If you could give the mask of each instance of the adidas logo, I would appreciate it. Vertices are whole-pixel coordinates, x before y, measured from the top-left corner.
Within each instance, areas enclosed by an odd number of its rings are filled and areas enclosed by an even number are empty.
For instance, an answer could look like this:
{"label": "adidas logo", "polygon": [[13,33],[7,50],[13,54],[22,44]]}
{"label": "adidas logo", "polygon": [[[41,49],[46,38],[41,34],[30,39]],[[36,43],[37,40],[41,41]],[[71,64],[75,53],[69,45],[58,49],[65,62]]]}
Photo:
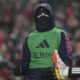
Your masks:
{"label": "adidas logo", "polygon": [[37,46],[35,47],[38,48],[49,48],[50,47],[47,41],[45,40],[44,40]]}

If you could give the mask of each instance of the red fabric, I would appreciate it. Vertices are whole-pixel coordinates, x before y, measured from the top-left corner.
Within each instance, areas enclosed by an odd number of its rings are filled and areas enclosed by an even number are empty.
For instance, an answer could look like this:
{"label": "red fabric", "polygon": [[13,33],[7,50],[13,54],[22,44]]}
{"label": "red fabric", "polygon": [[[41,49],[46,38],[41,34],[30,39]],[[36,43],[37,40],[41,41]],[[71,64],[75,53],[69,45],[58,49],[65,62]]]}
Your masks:
{"label": "red fabric", "polygon": [[67,16],[71,16],[73,13],[74,9],[72,7],[68,7],[67,9],[66,7],[66,13],[69,15]]}
{"label": "red fabric", "polygon": [[10,78],[11,74],[8,70],[0,70],[0,77],[3,77],[7,79]]}
{"label": "red fabric", "polygon": [[71,53],[72,51],[71,45],[70,42],[69,37],[67,33],[65,33],[65,37],[66,45],[68,53]]}
{"label": "red fabric", "polygon": [[78,42],[77,46],[76,46],[79,51],[80,49],[80,42]]}
{"label": "red fabric", "polygon": [[29,21],[32,17],[33,9],[32,8],[28,10],[23,13],[23,17],[24,15]]}
{"label": "red fabric", "polygon": [[58,68],[57,63],[57,58],[56,51],[54,51],[52,59],[53,59],[53,65],[57,68]]}
{"label": "red fabric", "polygon": [[23,13],[23,14],[28,20],[32,19],[33,11],[34,5],[33,5],[31,6],[30,6],[28,10]]}
{"label": "red fabric", "polygon": [[0,39],[0,48],[1,48],[5,41],[6,40]]}

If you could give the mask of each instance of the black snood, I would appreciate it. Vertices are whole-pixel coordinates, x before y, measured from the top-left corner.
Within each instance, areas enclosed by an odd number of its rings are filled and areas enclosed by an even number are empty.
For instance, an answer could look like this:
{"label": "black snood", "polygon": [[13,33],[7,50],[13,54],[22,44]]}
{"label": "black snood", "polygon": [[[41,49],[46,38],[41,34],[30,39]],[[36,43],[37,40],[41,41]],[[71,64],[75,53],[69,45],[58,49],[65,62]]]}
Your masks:
{"label": "black snood", "polygon": [[53,29],[54,25],[54,18],[53,13],[54,15],[53,10],[49,4],[43,3],[41,4],[39,4],[35,11],[34,20],[35,18],[35,23],[37,31],[42,32],[48,31],[52,29]]}

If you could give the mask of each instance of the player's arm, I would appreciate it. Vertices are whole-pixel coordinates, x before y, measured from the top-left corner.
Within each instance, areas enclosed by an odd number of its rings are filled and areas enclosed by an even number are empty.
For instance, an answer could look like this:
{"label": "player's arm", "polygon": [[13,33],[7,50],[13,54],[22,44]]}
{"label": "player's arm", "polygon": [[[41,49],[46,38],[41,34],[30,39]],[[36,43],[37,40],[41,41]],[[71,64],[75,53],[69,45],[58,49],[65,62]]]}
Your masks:
{"label": "player's arm", "polygon": [[30,52],[28,47],[28,43],[27,42],[28,38],[26,38],[24,44],[23,43],[22,54],[22,58],[19,62],[20,64],[16,67],[14,69],[14,71],[13,71],[16,76],[24,75],[28,73],[28,69],[30,60]]}
{"label": "player's arm", "polygon": [[[54,54],[54,57],[53,57],[53,65],[55,65],[55,73],[56,73],[57,79],[61,80],[60,79],[64,79],[65,78],[65,76],[68,76],[68,70],[69,68],[67,68],[72,66],[72,49],[70,44],[70,41],[68,36],[67,33],[64,32],[61,32],[61,40],[60,40],[60,44],[58,48],[58,50],[54,51],[54,53],[57,53],[58,54],[57,58],[55,57],[55,54]],[[56,63],[58,64],[56,65]],[[65,72],[66,74],[64,74]],[[60,57],[60,58],[59,57]],[[57,62],[58,62],[58,63]],[[65,70],[64,70],[65,69]],[[66,71],[66,72],[65,71]]]}
{"label": "player's arm", "polygon": [[[61,35],[61,41],[58,52],[56,49],[54,52],[55,53],[54,56],[53,60],[54,58],[53,63],[55,65],[57,78],[61,79],[67,77],[67,76],[71,78],[75,78],[74,77],[76,78],[80,76],[80,68],[79,67],[73,68],[72,65],[72,51],[69,39],[68,35],[66,33],[62,32]],[[55,56],[55,54],[56,54],[56,55]],[[57,56],[57,54],[58,54],[58,55]]]}
{"label": "player's arm", "polygon": [[61,35],[61,39],[60,44],[58,50],[59,55],[63,62],[69,67],[73,66],[72,65],[72,50],[69,38],[66,32],[62,32]]}

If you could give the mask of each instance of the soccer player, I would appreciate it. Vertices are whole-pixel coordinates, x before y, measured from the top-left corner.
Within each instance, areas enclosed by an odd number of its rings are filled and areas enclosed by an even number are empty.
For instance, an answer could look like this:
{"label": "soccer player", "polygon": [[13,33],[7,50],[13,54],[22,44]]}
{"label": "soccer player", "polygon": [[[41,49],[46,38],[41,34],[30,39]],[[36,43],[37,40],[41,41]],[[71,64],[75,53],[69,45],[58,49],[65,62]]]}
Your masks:
{"label": "soccer player", "polygon": [[72,53],[72,49],[70,43],[69,38],[66,32],[65,32],[61,30],[56,28],[55,25],[55,18],[54,11],[50,5],[46,3],[40,3],[42,4],[38,4],[34,10],[34,19],[35,23],[36,31],[30,34],[25,40],[24,45],[23,43],[22,59],[20,62],[20,67],[16,68],[17,69],[15,73],[16,74],[18,74],[17,71],[22,75],[23,75],[27,74],[26,75],[28,79],[29,80],[53,80],[53,73],[55,72],[54,70],[54,66],[52,62],[52,56],[55,49],[58,50],[59,55],[63,62],[69,67],[71,67],[72,63],[72,59],[71,57]]}

